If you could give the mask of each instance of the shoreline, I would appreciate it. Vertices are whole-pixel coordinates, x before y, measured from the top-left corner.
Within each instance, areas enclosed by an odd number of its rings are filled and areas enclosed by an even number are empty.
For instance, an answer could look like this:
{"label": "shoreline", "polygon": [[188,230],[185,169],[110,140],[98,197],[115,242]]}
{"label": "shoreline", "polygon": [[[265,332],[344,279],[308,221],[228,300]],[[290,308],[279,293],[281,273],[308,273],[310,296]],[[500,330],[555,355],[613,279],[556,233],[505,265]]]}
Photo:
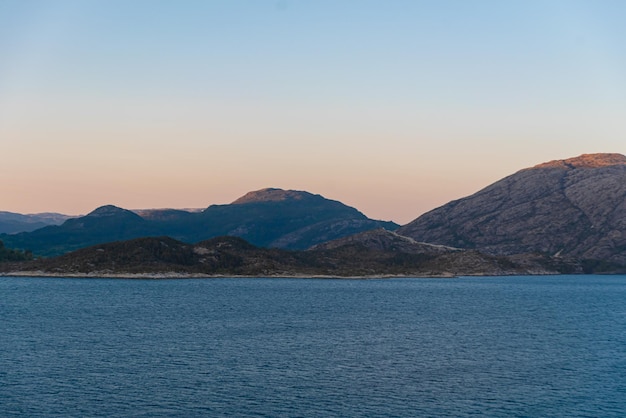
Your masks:
{"label": "shoreline", "polygon": [[427,275],[419,275],[415,274],[407,275],[388,274],[347,276],[314,274],[278,274],[256,275],[216,274],[190,273],[167,272],[157,273],[69,273],[51,273],[39,271],[19,271],[17,272],[6,272],[0,273],[0,277],[31,278],[75,278],[88,279],[93,278],[116,279],[134,279],[165,280],[170,279],[174,280],[179,279],[209,279],[232,278],[260,278],[309,279],[333,279],[356,280],[379,279],[408,278],[455,278],[460,276],[451,274]]}
{"label": "shoreline", "polygon": [[108,279],[166,280],[189,279],[253,278],[258,279],[271,278],[294,279],[321,279],[362,280],[408,278],[425,279],[446,279],[464,277],[524,276],[540,276],[563,275],[559,273],[536,272],[520,273],[498,273],[456,274],[445,272],[438,274],[383,274],[347,276],[315,274],[278,274],[256,275],[216,274],[166,272],[156,273],[109,273],[102,272],[84,273],[52,273],[40,271],[18,271],[16,272],[1,272],[0,277],[29,278],[56,278],[89,279],[99,278]]}

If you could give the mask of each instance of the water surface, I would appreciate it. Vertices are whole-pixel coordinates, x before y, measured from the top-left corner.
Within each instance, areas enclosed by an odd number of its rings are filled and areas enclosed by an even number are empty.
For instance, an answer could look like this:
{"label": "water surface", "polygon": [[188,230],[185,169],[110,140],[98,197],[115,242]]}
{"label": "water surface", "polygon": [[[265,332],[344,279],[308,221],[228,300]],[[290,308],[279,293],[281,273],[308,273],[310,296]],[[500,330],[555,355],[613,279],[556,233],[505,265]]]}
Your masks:
{"label": "water surface", "polygon": [[301,416],[626,416],[626,276],[556,276],[437,279],[335,280],[304,279],[237,279],[155,280],[0,278],[0,416]]}

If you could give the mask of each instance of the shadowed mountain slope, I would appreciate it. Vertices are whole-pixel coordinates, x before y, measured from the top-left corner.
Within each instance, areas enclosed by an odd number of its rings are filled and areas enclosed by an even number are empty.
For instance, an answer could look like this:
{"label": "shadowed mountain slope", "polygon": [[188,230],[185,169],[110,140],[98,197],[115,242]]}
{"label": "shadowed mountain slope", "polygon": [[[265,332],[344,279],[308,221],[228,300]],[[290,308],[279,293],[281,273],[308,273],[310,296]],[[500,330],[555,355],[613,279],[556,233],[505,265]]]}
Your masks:
{"label": "shadowed mountain slope", "polygon": [[493,254],[512,254],[538,252],[543,254],[576,257],[582,259],[599,260],[626,265],[626,157],[619,154],[589,154],[574,158],[553,161],[522,170],[495,183],[468,197],[450,202],[419,217],[396,232],[417,240],[463,248],[473,248]]}
{"label": "shadowed mountain slope", "polygon": [[133,212],[110,205],[99,208],[82,217],[69,219],[61,225],[48,226],[31,232],[26,232],[13,235],[3,235],[2,239],[13,247],[18,248],[28,249],[37,255],[48,256],[55,255],[104,242],[129,239],[141,236],[151,235],[154,233],[149,223]]}
{"label": "shadowed mountain slope", "polygon": [[185,240],[192,242],[204,239],[208,236],[228,235],[241,237],[257,246],[293,249],[306,249],[315,244],[371,229],[380,228],[397,229],[398,225],[388,222],[371,220],[359,211],[340,202],[302,191],[274,189],[265,189],[249,193],[229,205],[212,205],[202,212],[196,222],[200,229],[188,233]]}
{"label": "shadowed mountain slope", "polygon": [[101,243],[153,236],[169,236],[178,240],[191,243],[223,235],[242,237],[257,246],[296,249],[303,249],[318,243],[375,228],[395,229],[399,226],[391,222],[371,220],[357,210],[344,204],[302,191],[274,189],[263,189],[246,195],[229,205],[213,205],[200,212],[191,212],[176,210],[163,210],[143,211],[145,218],[133,212],[110,205],[99,208],[85,216],[68,220],[63,225],[46,227],[32,232],[13,235],[0,235],[1,239],[14,248],[28,249],[37,255],[51,256]]}

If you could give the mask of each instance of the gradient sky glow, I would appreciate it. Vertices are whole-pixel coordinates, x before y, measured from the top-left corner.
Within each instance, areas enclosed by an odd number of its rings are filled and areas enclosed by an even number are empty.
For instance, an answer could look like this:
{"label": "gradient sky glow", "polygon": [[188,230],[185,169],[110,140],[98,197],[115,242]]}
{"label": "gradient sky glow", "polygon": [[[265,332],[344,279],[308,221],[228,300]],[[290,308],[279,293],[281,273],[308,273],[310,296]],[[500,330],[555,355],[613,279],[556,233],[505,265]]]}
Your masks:
{"label": "gradient sky glow", "polygon": [[611,1],[367,0],[213,0],[193,1],[125,0],[0,0],[0,131],[1,159],[0,210],[27,213],[54,211],[71,214],[86,213],[105,203],[127,208],[198,207],[229,202],[251,190],[270,187],[306,190],[354,206],[370,217],[406,223],[429,209],[472,193],[517,170],[550,160],[597,152],[626,152],[626,1]]}

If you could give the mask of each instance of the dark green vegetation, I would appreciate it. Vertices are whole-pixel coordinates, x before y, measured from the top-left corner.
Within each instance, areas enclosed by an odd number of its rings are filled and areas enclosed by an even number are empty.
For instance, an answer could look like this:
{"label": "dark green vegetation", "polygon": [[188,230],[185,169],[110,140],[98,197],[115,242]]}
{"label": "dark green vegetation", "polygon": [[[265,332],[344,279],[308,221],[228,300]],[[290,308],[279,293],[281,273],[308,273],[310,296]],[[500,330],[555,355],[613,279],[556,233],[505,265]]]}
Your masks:
{"label": "dark green vegetation", "polygon": [[357,210],[338,202],[305,192],[265,189],[247,195],[229,205],[213,205],[201,212],[195,213],[177,210],[148,211],[143,218],[133,212],[113,206],[104,206],[83,217],[71,219],[58,226],[50,226],[28,233],[0,236],[14,248],[26,248],[41,256],[53,256],[97,244],[149,236],[168,236],[187,243],[192,243],[218,236],[238,236],[258,246],[291,249],[304,249],[316,244],[352,234],[381,227],[395,229],[399,226],[391,222],[371,220]]}
{"label": "dark green vegetation", "polygon": [[32,260],[33,257],[31,252],[27,251],[21,251],[8,248],[5,247],[3,242],[0,240],[0,262],[15,261],[19,261]]}
{"label": "dark green vegetation", "polygon": [[[404,244],[396,246],[403,238],[384,230],[368,233],[363,240],[355,239],[341,244],[304,251],[294,251],[272,248],[258,248],[238,237],[218,237],[191,245],[166,237],[142,238],[93,246],[54,258],[38,260],[32,262],[0,266],[1,271],[8,272],[23,271],[46,275],[74,275],[105,276],[147,274],[173,277],[191,275],[212,276],[216,275],[239,276],[314,276],[318,275],[339,277],[392,275],[415,276],[489,275],[551,273],[558,273],[558,270],[550,269],[540,262],[526,260],[521,262],[502,257],[485,255],[475,251],[465,251],[454,249],[440,249],[432,251],[418,243],[414,246]],[[379,248],[369,245],[373,234],[377,235],[375,239],[392,248]]]}

